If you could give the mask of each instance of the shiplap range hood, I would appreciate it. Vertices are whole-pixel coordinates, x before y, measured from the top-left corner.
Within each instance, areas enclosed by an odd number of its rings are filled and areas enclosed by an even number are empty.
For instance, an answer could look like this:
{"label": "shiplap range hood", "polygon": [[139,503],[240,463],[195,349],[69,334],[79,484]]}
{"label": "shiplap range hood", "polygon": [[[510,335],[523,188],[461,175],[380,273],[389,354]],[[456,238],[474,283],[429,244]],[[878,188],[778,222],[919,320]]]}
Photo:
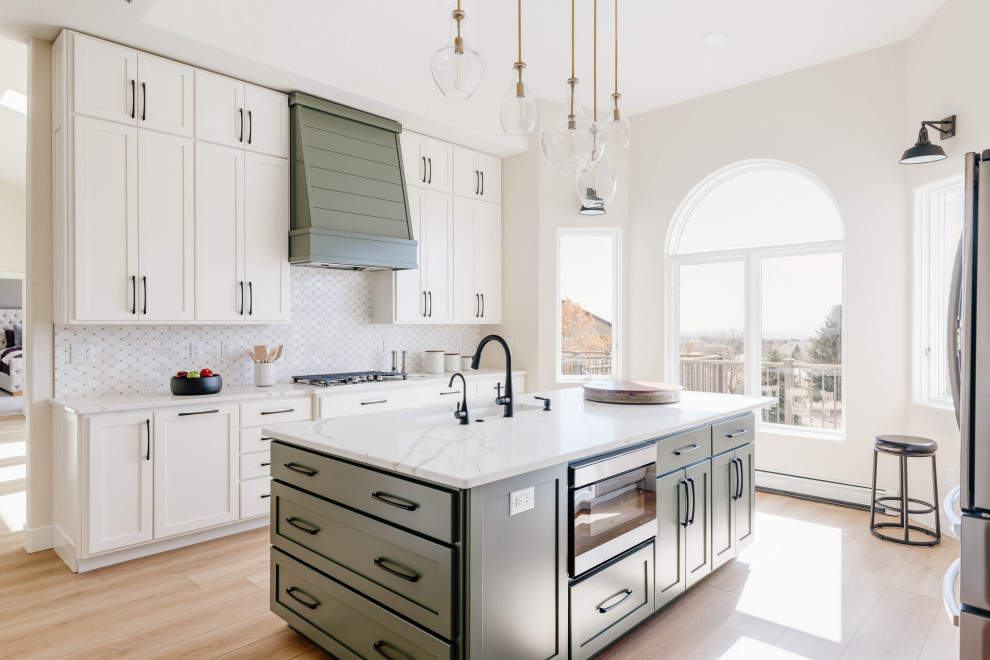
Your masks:
{"label": "shiplap range hood", "polygon": [[399,135],[402,126],[396,122],[301,93],[292,93],[289,99],[292,138],[291,151],[291,228],[289,234],[289,258],[290,264],[356,270],[415,269],[417,265],[417,241],[413,238],[403,172]]}

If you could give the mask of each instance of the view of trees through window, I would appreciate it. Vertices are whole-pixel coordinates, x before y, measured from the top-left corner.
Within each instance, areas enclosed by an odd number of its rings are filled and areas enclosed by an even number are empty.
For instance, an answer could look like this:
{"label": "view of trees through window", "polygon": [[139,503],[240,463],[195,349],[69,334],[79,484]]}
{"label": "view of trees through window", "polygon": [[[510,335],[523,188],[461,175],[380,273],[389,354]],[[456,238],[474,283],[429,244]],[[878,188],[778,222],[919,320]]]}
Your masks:
{"label": "view of trees through window", "polygon": [[616,256],[617,236],[614,232],[596,232],[584,233],[575,231],[562,233],[559,240],[558,262],[559,266],[558,281],[561,303],[559,322],[560,362],[559,376],[565,378],[581,378],[606,377],[615,375],[614,362],[614,323],[617,292]]}

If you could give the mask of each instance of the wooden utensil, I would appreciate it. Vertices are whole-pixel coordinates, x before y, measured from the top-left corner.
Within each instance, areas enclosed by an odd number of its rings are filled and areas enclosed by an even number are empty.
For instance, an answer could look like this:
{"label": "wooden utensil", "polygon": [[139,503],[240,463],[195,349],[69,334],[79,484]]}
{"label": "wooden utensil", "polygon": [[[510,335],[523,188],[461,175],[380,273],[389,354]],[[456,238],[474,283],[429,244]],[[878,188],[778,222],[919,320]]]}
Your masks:
{"label": "wooden utensil", "polygon": [[281,357],[283,349],[283,345],[279,345],[275,356],[274,361],[277,361]]}
{"label": "wooden utensil", "polygon": [[257,363],[257,361],[255,358],[254,354],[247,350],[245,350],[245,352],[252,361],[253,362]]}
{"label": "wooden utensil", "polygon": [[264,362],[267,355],[267,347],[263,345],[256,345],[254,348],[256,362]]}
{"label": "wooden utensil", "polygon": [[272,347],[269,352],[267,356],[265,361],[266,363],[270,363],[274,362],[274,357],[277,350],[275,347]]}

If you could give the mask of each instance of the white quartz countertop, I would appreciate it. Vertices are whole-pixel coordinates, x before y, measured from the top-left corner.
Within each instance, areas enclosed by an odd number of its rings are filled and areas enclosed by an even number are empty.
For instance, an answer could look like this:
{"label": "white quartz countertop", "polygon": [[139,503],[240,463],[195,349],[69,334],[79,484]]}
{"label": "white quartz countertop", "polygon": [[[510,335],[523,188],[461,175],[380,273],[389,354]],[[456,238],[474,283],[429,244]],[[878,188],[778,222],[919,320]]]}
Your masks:
{"label": "white quartz countertop", "polygon": [[[51,405],[75,414],[98,414],[202,404],[206,402],[235,402],[259,399],[299,396],[316,393],[329,395],[346,392],[354,392],[360,388],[371,389],[401,387],[449,380],[452,374],[426,374],[410,373],[408,380],[377,383],[365,383],[333,388],[289,383],[279,383],[270,387],[240,386],[229,386],[225,384],[220,393],[197,396],[174,396],[166,388],[161,391],[54,398],[49,400]],[[504,375],[504,369],[485,368],[464,373],[468,380]],[[525,375],[526,371],[513,371],[514,376]]]}
{"label": "white quartz countertop", "polygon": [[[582,459],[772,405],[776,399],[711,393],[684,392],[680,403],[657,405],[606,404],[584,401],[581,387],[538,393],[551,399],[551,411],[531,410],[516,413],[514,417],[487,416],[479,423],[472,413],[470,425],[461,425],[453,418],[451,405],[280,425],[263,429],[264,433],[286,443],[462,489],[475,487],[550,466]],[[516,395],[516,404],[543,404],[531,394]],[[471,410],[476,414],[485,403],[479,402]]]}

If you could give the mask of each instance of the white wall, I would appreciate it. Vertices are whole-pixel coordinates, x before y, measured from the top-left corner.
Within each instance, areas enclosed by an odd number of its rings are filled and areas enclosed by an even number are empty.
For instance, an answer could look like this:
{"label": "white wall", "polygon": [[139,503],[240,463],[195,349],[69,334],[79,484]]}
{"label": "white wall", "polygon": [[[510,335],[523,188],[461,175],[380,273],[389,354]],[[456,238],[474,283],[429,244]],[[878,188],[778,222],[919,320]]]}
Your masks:
{"label": "white wall", "polygon": [[6,182],[0,182],[0,247],[0,273],[24,273],[26,266],[26,208],[25,189]]}

